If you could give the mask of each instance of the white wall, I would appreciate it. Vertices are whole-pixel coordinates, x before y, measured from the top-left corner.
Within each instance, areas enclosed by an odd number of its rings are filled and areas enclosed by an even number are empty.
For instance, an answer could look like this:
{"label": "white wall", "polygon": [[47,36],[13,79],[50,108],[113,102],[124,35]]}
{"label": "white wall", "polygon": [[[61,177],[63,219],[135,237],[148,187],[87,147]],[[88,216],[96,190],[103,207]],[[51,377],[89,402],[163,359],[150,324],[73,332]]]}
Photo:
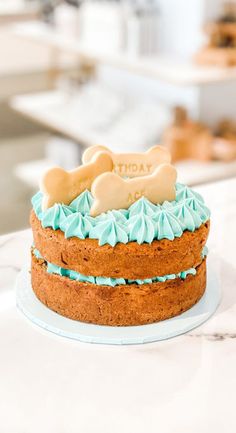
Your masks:
{"label": "white wall", "polygon": [[202,30],[204,23],[217,17],[221,11],[224,0],[156,0],[156,3],[160,11],[160,19],[159,28],[160,28],[158,45],[161,53],[185,58],[193,55],[202,44],[204,40],[204,34]]}
{"label": "white wall", "polygon": [[161,53],[168,55],[172,55],[180,57],[187,57],[192,56],[194,52],[198,49],[202,42],[202,33],[201,29],[204,18],[204,0],[155,0],[160,10],[160,19],[159,28],[160,28],[158,45]]}
{"label": "white wall", "polygon": [[206,122],[211,126],[214,127],[218,121],[226,117],[236,119],[236,82],[227,82],[210,84],[201,88],[199,96],[199,115],[200,119]]}

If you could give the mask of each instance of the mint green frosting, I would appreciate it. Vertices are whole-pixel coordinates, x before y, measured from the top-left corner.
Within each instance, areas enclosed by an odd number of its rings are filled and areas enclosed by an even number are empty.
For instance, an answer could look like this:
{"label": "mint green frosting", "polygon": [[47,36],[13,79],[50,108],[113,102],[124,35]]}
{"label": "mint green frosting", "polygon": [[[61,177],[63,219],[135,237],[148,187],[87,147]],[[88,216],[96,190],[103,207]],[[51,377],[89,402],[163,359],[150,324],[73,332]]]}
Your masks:
{"label": "mint green frosting", "polygon": [[197,214],[198,214],[201,220],[202,223],[210,218],[210,212],[203,202],[199,201],[195,198],[196,199],[192,198],[193,199],[188,199],[186,200],[186,204]]}
{"label": "mint green frosting", "polygon": [[129,209],[129,217],[133,217],[134,215],[138,215],[143,214],[148,216],[152,216],[156,211],[156,206],[144,197],[141,197],[138,201],[131,205]]}
{"label": "mint green frosting", "polygon": [[67,238],[74,236],[84,239],[87,237],[94,239],[98,239],[100,245],[109,244],[114,247],[118,243],[125,243],[136,240],[139,244],[144,243],[150,243],[154,240],[168,239],[172,240],[176,237],[180,237],[185,230],[194,231],[198,228],[210,218],[210,212],[200,194],[197,193],[187,186],[177,183],[176,186],[176,199],[171,202],[166,201],[160,205],[155,205],[143,197],[130,206],[128,210],[117,210],[109,211],[100,215],[95,218],[90,217],[89,214],[93,199],[90,191],[85,191],[81,194],[67,206],[61,204],[57,204],[43,212],[41,207],[42,199],[42,192],[37,193],[32,199],[33,208],[43,227],[50,227],[55,230],[60,229],[64,232]]}
{"label": "mint green frosting", "polygon": [[129,230],[129,240],[132,241],[137,241],[138,244],[141,244],[145,242],[150,244],[154,239],[155,235],[155,230],[154,223],[151,217],[143,213],[142,213],[134,215],[130,218],[128,222]]}
{"label": "mint green frosting", "polygon": [[183,230],[195,231],[196,229],[200,227],[202,223],[206,222],[210,216],[210,212],[208,208],[201,202],[196,199],[186,199],[182,202],[174,206],[172,211],[182,225]]}
{"label": "mint green frosting", "polygon": [[43,227],[45,228],[49,227],[53,229],[54,230],[60,229],[65,221],[72,213],[73,212],[70,207],[67,206],[62,204],[55,204],[55,205],[48,209],[42,213],[41,222]]}
{"label": "mint green frosting", "polygon": [[205,245],[202,251],[202,256],[201,254],[202,258],[203,260],[208,254],[209,250],[207,246]]}
{"label": "mint green frosting", "polygon": [[134,280],[119,278],[99,277],[85,276],[75,271],[64,269],[54,265],[47,263],[47,273],[57,274],[61,276],[65,276],[71,279],[82,282],[92,283],[98,285],[105,285],[114,287],[118,285],[125,285],[134,283],[140,285],[147,284],[151,284],[155,282],[164,282],[168,280],[172,280],[178,278],[185,279],[189,275],[196,275],[196,268],[191,268],[185,271],[181,272],[177,274],[171,274],[163,276],[157,277],[141,280],[140,279]]}
{"label": "mint green frosting", "polygon": [[204,203],[204,201],[201,195],[185,185],[180,183],[176,183],[176,201],[179,202],[186,199],[190,198],[194,198],[198,200],[199,201]]}
{"label": "mint green frosting", "polygon": [[95,277],[91,276],[86,276],[79,273],[75,271],[73,271],[67,270],[67,276],[72,279],[75,280],[82,282],[86,282],[95,284],[96,282],[96,281]]}
{"label": "mint green frosting", "polygon": [[151,284],[156,281],[155,280],[154,278],[147,278],[149,279],[145,279],[141,280],[142,279],[133,280],[129,279],[127,280],[128,284],[130,284],[134,283],[140,285],[147,284]]}
{"label": "mint green frosting", "polygon": [[158,211],[152,216],[152,221],[154,222],[155,232],[155,238],[159,240],[165,238],[171,240],[172,240],[176,237],[180,237],[183,233],[183,228],[182,230],[181,224],[174,214],[167,208],[165,209],[160,207]]}
{"label": "mint green frosting", "polygon": [[75,211],[80,213],[83,215],[89,214],[91,206],[92,206],[93,200],[92,194],[87,190],[86,190],[83,192],[76,198],[70,203],[70,207]]}
{"label": "mint green frosting", "polygon": [[98,285],[106,285],[114,287],[117,285],[123,285],[127,284],[126,280],[122,278],[118,278],[100,277],[96,277],[95,279],[95,283]]}
{"label": "mint green frosting", "polygon": [[128,216],[129,216],[129,211],[124,209],[120,209],[122,210],[110,210],[105,213],[103,213],[96,217],[96,222],[99,222],[104,221],[108,219],[110,219],[114,220],[114,221],[122,224],[126,224]]}
{"label": "mint green frosting", "polygon": [[[91,283],[99,285],[105,285],[114,287],[118,285],[135,284],[141,285],[146,284],[151,284],[154,282],[164,282],[168,280],[172,280],[176,278],[186,279],[187,275],[196,275],[196,269],[192,268],[177,274],[167,274],[169,275],[155,277],[142,280],[141,279],[133,280],[121,278],[97,277],[90,276],[86,276],[75,271],[62,268],[58,266],[51,263],[45,261],[47,268],[47,272],[50,274],[55,274],[72,279],[77,281]],[[34,255],[39,259],[43,259],[40,253],[35,247],[33,250]],[[202,254],[207,254],[207,249],[204,249]]]}
{"label": "mint green frosting", "polygon": [[50,274],[56,274],[62,276],[69,276],[69,274],[67,270],[56,265],[52,264],[48,262],[47,263],[47,272]]}
{"label": "mint green frosting", "polygon": [[119,221],[114,217],[109,216],[104,220],[98,220],[97,224],[93,227],[91,229],[89,233],[89,238],[94,239],[98,239],[100,247],[101,246],[108,243],[113,247],[119,242],[126,244],[129,240],[128,235],[128,230],[127,226]]}
{"label": "mint green frosting", "polygon": [[40,253],[39,250],[38,251],[35,247],[33,251],[35,256],[37,259],[43,259],[43,258]]}
{"label": "mint green frosting", "polygon": [[61,227],[65,234],[65,237],[68,238],[75,236],[81,239],[85,239],[89,234],[90,230],[92,229],[92,225],[90,217],[84,216],[80,213],[76,212],[76,213],[70,215],[65,219],[63,221],[61,225]]}

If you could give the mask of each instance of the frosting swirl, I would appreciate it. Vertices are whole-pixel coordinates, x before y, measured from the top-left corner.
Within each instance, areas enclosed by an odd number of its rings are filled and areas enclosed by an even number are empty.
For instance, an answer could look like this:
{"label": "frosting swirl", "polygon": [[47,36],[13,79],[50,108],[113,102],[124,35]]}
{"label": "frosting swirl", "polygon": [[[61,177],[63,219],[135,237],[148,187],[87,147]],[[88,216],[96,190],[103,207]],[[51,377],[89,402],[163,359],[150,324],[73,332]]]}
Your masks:
{"label": "frosting swirl", "polygon": [[141,197],[138,201],[132,204],[129,209],[129,217],[132,217],[141,213],[148,216],[152,216],[155,212],[156,210],[156,206],[144,197]]}
{"label": "frosting swirl", "polygon": [[172,240],[176,237],[180,237],[183,233],[183,231],[180,223],[178,219],[167,209],[161,209],[154,215],[153,215],[152,219],[155,223],[155,237],[159,240],[166,238],[167,239]]}
{"label": "frosting swirl", "polygon": [[95,220],[100,222],[101,221],[106,221],[108,218],[112,220],[121,224],[126,224],[128,215],[128,211],[122,209],[120,210],[111,210],[96,217]]}
{"label": "frosting swirl", "polygon": [[41,218],[41,222],[43,227],[45,228],[50,227],[54,230],[60,229],[64,225],[65,221],[72,213],[72,212],[71,208],[65,205],[61,204],[55,204],[55,205],[43,212]]}
{"label": "frosting swirl", "polygon": [[195,212],[193,208],[189,204],[187,200],[184,201],[184,202],[178,205],[173,208],[173,213],[177,218],[180,222],[183,228],[183,230],[188,230],[192,232],[194,231],[201,226],[202,222],[203,222],[198,212]]}
{"label": "frosting swirl", "polygon": [[178,202],[189,198],[193,198],[196,199],[201,202],[204,203],[203,197],[201,195],[185,185],[180,183],[176,183],[176,201]]}
{"label": "frosting swirl", "polygon": [[113,217],[108,216],[105,220],[98,221],[96,225],[92,227],[89,233],[89,237],[92,239],[99,239],[99,245],[101,246],[107,243],[113,247],[119,242],[126,244],[128,241],[128,236],[127,232],[128,232],[126,225],[118,221]]}
{"label": "frosting swirl", "polygon": [[208,208],[206,207],[204,203],[194,198],[190,198],[192,199],[187,199],[186,202],[190,209],[191,208],[197,214],[198,214],[201,220],[201,222],[203,222],[207,221],[210,217],[210,212]]}
{"label": "frosting swirl", "polygon": [[140,214],[134,215],[134,216],[130,218],[128,222],[129,230],[129,240],[132,241],[137,241],[138,244],[141,244],[145,242],[150,244],[153,240],[155,236],[155,230],[153,220],[148,216],[142,213]]}
{"label": "frosting swirl", "polygon": [[83,216],[90,213],[90,209],[92,205],[93,201],[93,198],[91,193],[87,190],[86,190],[83,192],[70,203],[70,208],[77,212],[80,212]]}
{"label": "frosting swirl", "polygon": [[91,231],[92,225],[91,221],[89,217],[85,216],[78,212],[75,213],[70,215],[62,222],[61,227],[65,234],[66,239],[67,238],[73,237],[75,236],[81,239],[85,239],[89,234],[90,229]]}

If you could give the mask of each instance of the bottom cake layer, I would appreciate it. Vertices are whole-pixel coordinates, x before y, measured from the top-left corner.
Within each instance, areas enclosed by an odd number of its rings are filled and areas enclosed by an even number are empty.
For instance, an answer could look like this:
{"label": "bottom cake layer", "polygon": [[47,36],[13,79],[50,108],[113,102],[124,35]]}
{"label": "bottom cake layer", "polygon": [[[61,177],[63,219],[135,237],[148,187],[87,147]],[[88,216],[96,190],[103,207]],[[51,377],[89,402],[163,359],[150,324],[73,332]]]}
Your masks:
{"label": "bottom cake layer", "polygon": [[46,263],[32,255],[32,267],[31,271],[32,287],[39,300],[52,310],[66,317],[83,322],[113,326],[124,326],[139,325],[157,322],[163,320],[176,316],[189,309],[201,298],[204,293],[206,285],[206,258],[196,269],[196,275],[188,275],[185,279],[177,278],[163,282],[156,282],[140,285],[136,284],[118,285],[114,287],[72,280],[67,277],[48,273]]}

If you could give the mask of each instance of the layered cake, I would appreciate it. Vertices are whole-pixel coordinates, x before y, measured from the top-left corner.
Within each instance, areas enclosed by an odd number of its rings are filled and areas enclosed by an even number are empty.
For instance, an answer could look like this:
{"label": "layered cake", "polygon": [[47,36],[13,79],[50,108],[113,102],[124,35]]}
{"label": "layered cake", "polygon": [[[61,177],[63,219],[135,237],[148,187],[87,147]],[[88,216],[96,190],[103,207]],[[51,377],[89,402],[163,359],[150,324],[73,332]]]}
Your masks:
{"label": "layered cake", "polygon": [[57,168],[50,170],[44,177],[41,183],[41,189],[32,199],[31,225],[33,232],[32,261],[31,274],[33,291],[39,300],[49,308],[59,314],[78,321],[103,325],[117,326],[138,325],[157,322],[178,315],[192,307],[203,296],[206,286],[206,243],[209,231],[210,213],[201,196],[185,185],[176,182],[176,169],[171,165],[168,151],[158,146],[143,154],[113,154],[108,149],[97,146],[85,152],[82,166],[70,172]]}

